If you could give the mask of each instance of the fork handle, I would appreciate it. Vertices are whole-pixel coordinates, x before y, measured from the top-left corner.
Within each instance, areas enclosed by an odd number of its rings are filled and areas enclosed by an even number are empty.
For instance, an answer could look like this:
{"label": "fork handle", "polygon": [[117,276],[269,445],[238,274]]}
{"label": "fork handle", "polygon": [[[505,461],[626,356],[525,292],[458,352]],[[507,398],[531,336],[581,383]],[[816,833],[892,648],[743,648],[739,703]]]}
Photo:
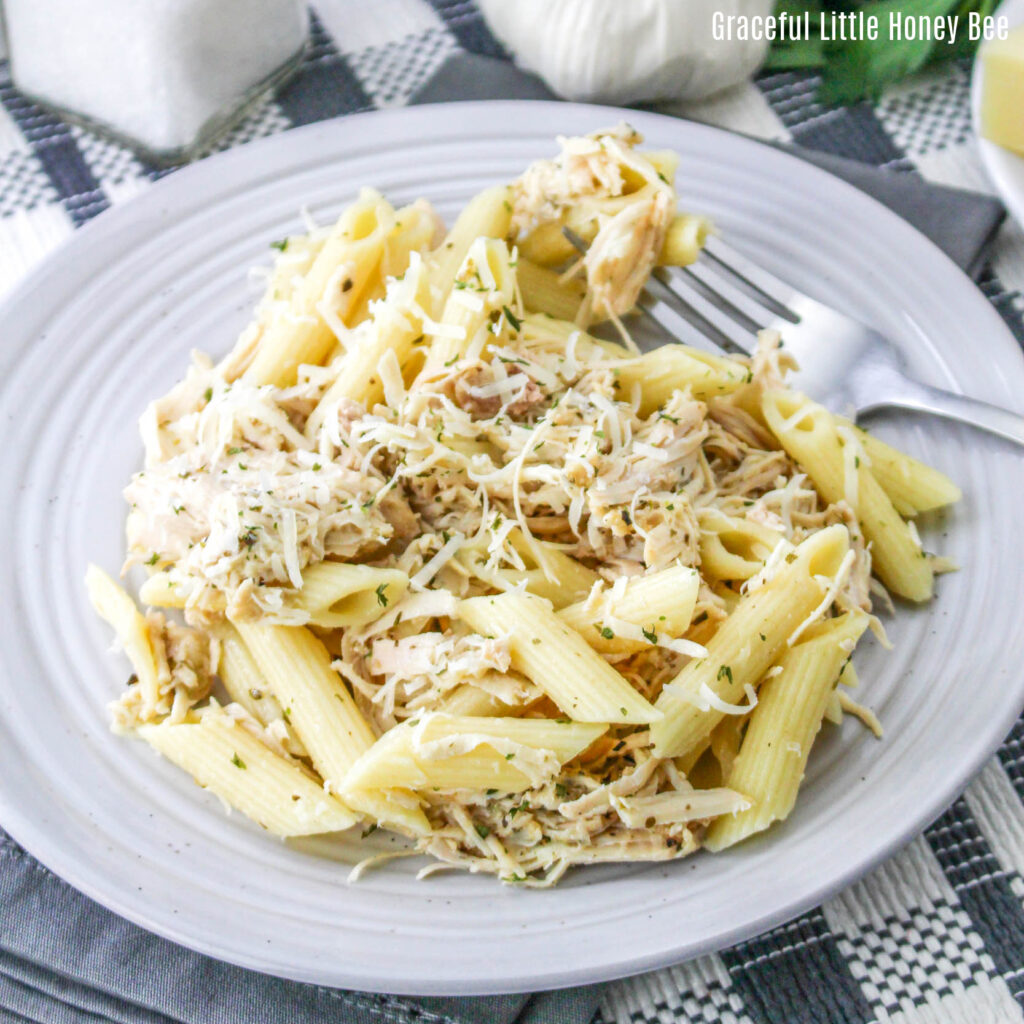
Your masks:
{"label": "fork handle", "polygon": [[889,397],[876,403],[872,403],[872,407],[895,406],[916,410],[963,422],[1010,440],[1024,447],[1024,416],[991,404],[937,388],[904,379],[901,383],[899,395]]}

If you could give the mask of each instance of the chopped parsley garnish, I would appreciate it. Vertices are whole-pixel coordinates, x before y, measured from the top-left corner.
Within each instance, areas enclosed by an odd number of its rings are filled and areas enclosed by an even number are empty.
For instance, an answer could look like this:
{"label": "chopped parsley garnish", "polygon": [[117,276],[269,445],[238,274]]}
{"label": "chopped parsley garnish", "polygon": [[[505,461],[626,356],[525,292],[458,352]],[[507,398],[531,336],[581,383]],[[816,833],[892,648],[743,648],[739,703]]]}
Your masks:
{"label": "chopped parsley garnish", "polygon": [[513,314],[506,304],[502,309],[507,319],[514,331],[518,332],[521,328],[522,324],[521,320]]}
{"label": "chopped parsley garnish", "polygon": [[649,630],[645,628],[642,628],[642,634],[647,641],[653,645],[656,645],[658,640],[656,632],[653,628]]}
{"label": "chopped parsley garnish", "polygon": [[237,768],[241,770],[245,770],[247,766],[243,760],[239,757],[237,753],[233,753],[231,760],[231,763]]}
{"label": "chopped parsley garnish", "polygon": [[146,560],[145,564],[149,566],[155,565],[159,560],[159,553],[153,552],[150,557],[150,558]]}
{"label": "chopped parsley garnish", "polygon": [[378,828],[378,825],[375,823],[371,823],[367,828],[363,830],[361,834],[361,838],[366,838],[373,834]]}
{"label": "chopped parsley garnish", "polygon": [[659,411],[657,415],[659,420],[666,420],[674,424],[679,424],[679,417],[674,417],[663,412]]}
{"label": "chopped parsley garnish", "polygon": [[388,599],[385,593],[388,585],[387,583],[382,583],[377,587],[375,591],[378,603],[381,607],[387,607],[388,603]]}
{"label": "chopped parsley garnish", "polygon": [[505,756],[505,760],[508,761],[512,760],[515,756],[514,753],[507,753]]}
{"label": "chopped parsley garnish", "polygon": [[605,626],[600,629],[600,634],[604,639],[609,640],[613,639],[615,635],[613,630],[609,626]]}
{"label": "chopped parsley garnish", "polygon": [[212,399],[213,391],[212,387],[208,387],[205,389],[204,396],[205,399],[208,403]]}
{"label": "chopped parsley garnish", "polygon": [[556,796],[563,799],[568,796],[568,790],[564,783],[556,782],[554,788]]}
{"label": "chopped parsley garnish", "polygon": [[723,665],[719,668],[716,679],[720,680],[727,677],[729,684],[733,683],[733,676],[731,667],[727,665]]}
{"label": "chopped parsley garnish", "polygon": [[450,367],[456,362],[457,362],[459,358],[459,354],[451,356],[451,359],[447,360],[443,365],[446,367]]}
{"label": "chopped parsley garnish", "polygon": [[312,466],[312,470],[315,471],[319,471],[322,467],[321,463],[317,462],[315,462]]}
{"label": "chopped parsley garnish", "polygon": [[484,825],[476,824],[475,826],[475,830],[481,839],[486,839],[490,834],[490,828]]}
{"label": "chopped parsley garnish", "polygon": [[288,238],[270,242],[270,247],[278,251],[282,252],[286,251],[288,244]]}
{"label": "chopped parsley garnish", "polygon": [[237,446],[233,446],[227,449],[227,455],[235,455],[241,453],[243,449]]}
{"label": "chopped parsley garnish", "polygon": [[628,713],[626,708],[625,707],[621,707],[619,708],[620,714],[621,714],[625,717]]}
{"label": "chopped parsley garnish", "polygon": [[239,542],[244,545],[247,549],[251,550],[253,546],[257,543],[258,538],[256,532],[259,527],[250,527],[243,533],[239,535]]}

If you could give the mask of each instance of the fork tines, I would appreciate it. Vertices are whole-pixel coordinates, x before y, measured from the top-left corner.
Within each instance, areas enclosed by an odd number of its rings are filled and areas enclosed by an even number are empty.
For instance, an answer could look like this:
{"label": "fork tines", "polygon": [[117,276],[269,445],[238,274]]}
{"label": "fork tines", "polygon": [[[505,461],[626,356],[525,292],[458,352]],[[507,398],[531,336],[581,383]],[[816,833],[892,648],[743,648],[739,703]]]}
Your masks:
{"label": "fork tines", "polygon": [[[638,301],[638,307],[672,336],[685,343],[704,349],[712,347],[735,353],[750,354],[754,348],[758,331],[780,320],[796,324],[800,318],[792,308],[800,294],[715,237],[708,240],[698,261],[686,267],[659,267],[654,271]],[[563,234],[579,252],[586,254],[588,242],[569,228],[563,228]]]}

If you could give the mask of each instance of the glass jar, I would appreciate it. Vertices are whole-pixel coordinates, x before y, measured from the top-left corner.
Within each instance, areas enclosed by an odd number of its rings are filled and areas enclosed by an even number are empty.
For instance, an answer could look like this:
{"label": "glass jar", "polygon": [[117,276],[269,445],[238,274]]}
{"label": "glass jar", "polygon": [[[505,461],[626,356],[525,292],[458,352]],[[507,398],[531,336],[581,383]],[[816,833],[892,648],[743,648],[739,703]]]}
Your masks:
{"label": "glass jar", "polygon": [[40,105],[128,144],[154,162],[164,164],[190,159],[236,121],[255,100],[289,76],[299,65],[308,31],[308,10],[303,0],[3,0],[13,82],[20,91]]}

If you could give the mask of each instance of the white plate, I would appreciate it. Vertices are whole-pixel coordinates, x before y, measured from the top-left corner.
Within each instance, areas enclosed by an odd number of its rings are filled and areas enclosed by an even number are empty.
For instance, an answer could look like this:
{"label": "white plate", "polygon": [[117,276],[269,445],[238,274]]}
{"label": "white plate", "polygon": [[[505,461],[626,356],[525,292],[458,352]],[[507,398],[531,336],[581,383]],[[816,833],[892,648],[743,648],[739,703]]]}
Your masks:
{"label": "white plate", "polygon": [[[980,56],[976,56],[973,67],[971,89],[972,125],[978,144],[982,160],[989,177],[1012,215],[1024,228],[1024,157],[1015,154],[983,138],[980,132],[980,120],[981,94],[984,72]],[[1007,16],[1011,28],[1024,23],[1024,0],[1004,0],[996,12],[997,16]],[[1021,101],[1024,107],[1024,96]]]}
{"label": "white plate", "polygon": [[[958,478],[967,496],[948,521],[923,528],[929,542],[966,568],[940,582],[938,601],[923,610],[902,608],[890,624],[896,650],[857,653],[864,696],[887,724],[885,741],[875,742],[852,721],[821,735],[796,812],[764,842],[668,865],[582,869],[550,893],[501,888],[488,878],[448,874],[417,884],[412,863],[398,861],[349,887],[344,865],[282,845],[221,806],[142,744],[109,735],[105,708],[129,671],[85,601],[81,580],[88,559],[113,570],[123,554],[121,487],[141,459],[135,422],[149,397],[162,393],[182,374],[191,347],[225,351],[254,302],[245,267],[268,257],[267,243],[298,227],[301,203],[325,220],[370,182],[401,203],[425,193],[448,216],[480,186],[512,177],[532,159],[552,153],[554,134],[584,132],[617,121],[620,111],[571,105],[503,103],[449,105],[369,114],[297,130],[224,154],[172,175],[136,200],[100,216],[20,287],[0,314],[4,329],[0,365],[5,442],[0,457],[0,591],[5,597],[0,646],[0,822],[38,858],[84,892],[143,926],[216,957],[297,979],[381,991],[473,994],[585,983],[664,965],[753,935],[819,903],[907,841],[944,808],[1005,735],[1024,701],[1024,579],[1019,568],[1020,451],[991,438],[944,422],[906,416],[885,423],[883,433]],[[798,285],[877,324],[902,346],[921,378],[1015,408],[1024,392],[1024,365],[1008,330],[981,295],[933,245],[863,194],[790,156],[708,127],[632,112],[651,144],[681,151],[680,190],[688,207],[710,213],[731,241]]]}

